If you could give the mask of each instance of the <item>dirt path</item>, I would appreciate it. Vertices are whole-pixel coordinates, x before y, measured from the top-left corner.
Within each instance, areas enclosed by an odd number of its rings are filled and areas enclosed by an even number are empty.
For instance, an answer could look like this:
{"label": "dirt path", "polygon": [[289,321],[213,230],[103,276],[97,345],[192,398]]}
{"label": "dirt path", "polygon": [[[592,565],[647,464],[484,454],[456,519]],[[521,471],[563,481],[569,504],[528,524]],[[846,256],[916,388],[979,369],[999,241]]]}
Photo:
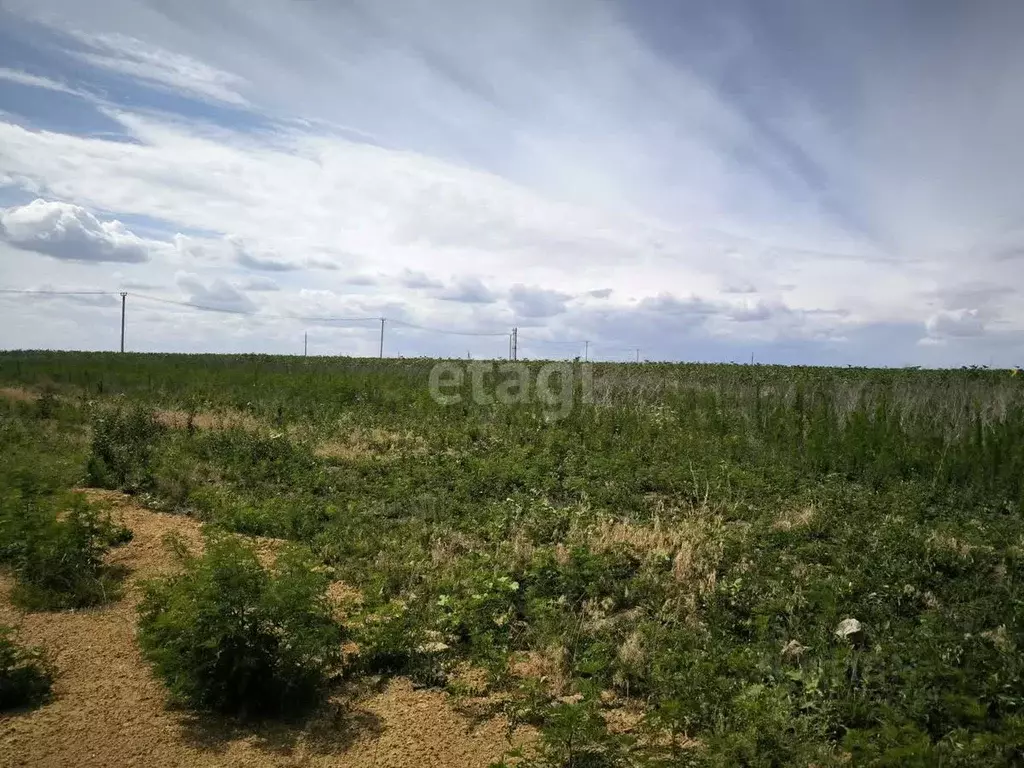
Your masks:
{"label": "dirt path", "polygon": [[123,600],[110,606],[75,612],[23,614],[9,603],[10,580],[0,578],[0,623],[19,625],[21,642],[46,647],[54,656],[59,675],[52,702],[34,711],[0,717],[0,764],[7,766],[255,766],[393,766],[403,768],[430,766],[480,768],[499,758],[508,746],[500,717],[475,726],[453,710],[444,693],[414,689],[407,680],[394,680],[382,691],[356,701],[333,700],[322,713],[301,725],[242,729],[218,719],[194,717],[166,708],[164,689],[144,663],[135,644],[135,608],[139,598],[138,581],[172,569],[175,563],[162,544],[165,535],[173,532],[198,545],[201,526],[191,518],[148,511],[133,505],[127,498],[109,494],[117,514],[135,534],[133,542],[113,552],[112,560],[131,569]]}

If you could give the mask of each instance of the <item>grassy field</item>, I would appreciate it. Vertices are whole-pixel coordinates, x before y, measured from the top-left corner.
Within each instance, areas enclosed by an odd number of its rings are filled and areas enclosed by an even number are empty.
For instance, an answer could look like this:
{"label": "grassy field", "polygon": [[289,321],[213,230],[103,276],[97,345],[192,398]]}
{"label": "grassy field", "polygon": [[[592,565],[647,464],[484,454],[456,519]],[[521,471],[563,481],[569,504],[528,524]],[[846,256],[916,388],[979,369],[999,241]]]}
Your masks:
{"label": "grassy field", "polygon": [[151,509],[188,515],[230,533],[299,541],[313,560],[361,595],[344,619],[346,639],[359,649],[345,661],[344,679],[400,676],[475,703],[479,718],[496,712],[540,730],[521,765],[1014,765],[1024,763],[1024,634],[1024,380],[1001,370],[922,371],[673,364],[598,364],[592,369],[593,393],[553,420],[542,402],[478,404],[467,394],[459,404],[440,405],[428,391],[432,361],[15,352],[0,354],[0,511],[6,530],[17,530],[48,499],[64,499],[68,489],[90,485],[126,490]]}

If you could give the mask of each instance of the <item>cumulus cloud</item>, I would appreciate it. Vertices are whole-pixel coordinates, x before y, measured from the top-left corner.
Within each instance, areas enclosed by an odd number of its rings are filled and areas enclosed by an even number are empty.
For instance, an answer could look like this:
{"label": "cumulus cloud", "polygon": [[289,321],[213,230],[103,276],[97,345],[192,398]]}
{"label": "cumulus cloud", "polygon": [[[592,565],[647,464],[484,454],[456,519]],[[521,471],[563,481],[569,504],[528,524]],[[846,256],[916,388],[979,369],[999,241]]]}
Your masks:
{"label": "cumulus cloud", "polygon": [[280,285],[275,281],[269,277],[257,276],[250,279],[243,284],[242,289],[247,291],[262,292],[280,291]]}
{"label": "cumulus cloud", "polygon": [[551,317],[565,312],[567,301],[572,297],[566,293],[535,287],[530,287],[520,284],[515,284],[510,290],[508,296],[509,304],[518,315],[528,318],[538,318]]}
{"label": "cumulus cloud", "polygon": [[138,263],[148,261],[151,253],[159,244],[139,238],[117,220],[101,221],[83,207],[69,203],[37,199],[28,204],[0,210],[0,235],[9,243],[21,249],[41,253],[60,260],[88,262],[119,262]]}
{"label": "cumulus cloud", "polygon": [[727,282],[722,288],[722,293],[733,294],[747,294],[756,293],[757,289],[752,283],[744,281]]}
{"label": "cumulus cloud", "polygon": [[414,290],[427,289],[441,289],[445,286],[441,281],[433,278],[421,271],[413,270],[406,268],[399,277],[399,282],[403,287]]}
{"label": "cumulus cloud", "polygon": [[218,277],[209,283],[202,280],[199,276],[189,273],[179,273],[176,278],[177,285],[187,294],[189,302],[200,306],[223,311],[242,312],[254,312],[257,308],[253,301],[243,292],[230,283]]}
{"label": "cumulus cloud", "polygon": [[[1012,74],[1024,68],[1017,34],[1024,11],[1006,3],[938,15],[928,34],[902,35],[904,19],[782,2],[771,30],[747,6],[680,12],[670,3],[642,12],[616,2],[553,4],[530,0],[494,8],[457,1],[340,4],[270,0],[253,5],[242,24],[233,7],[196,1],[160,6],[141,0],[6,0],[5,21],[42,16],[80,31],[49,52],[56,70],[78,61],[74,85],[109,94],[102,111],[122,127],[117,141],[76,135],[76,114],[61,115],[60,130],[26,130],[27,121],[0,116],[0,184],[118,216],[136,231],[157,217],[182,231],[211,234],[173,240],[178,262],[169,273],[150,260],[146,281],[168,284],[183,260],[211,291],[217,281],[243,291],[250,271],[280,278],[282,304],[302,287],[326,288],[343,297],[355,274],[381,277],[350,309],[391,317],[398,306],[423,325],[480,328],[537,312],[536,333],[650,347],[668,344],[667,327],[696,348],[762,339],[856,345],[885,358],[886,328],[928,362],[954,359],[958,338],[1007,345],[1024,326],[1021,207],[1024,114]],[[11,68],[0,78],[57,91],[62,86]],[[916,349],[920,336],[951,341],[938,351]],[[241,256],[220,236],[235,232],[246,246]],[[798,44],[778,30],[807,29]],[[210,102],[184,105],[166,92]],[[958,291],[968,270],[977,284]],[[59,265],[72,281],[73,263]],[[955,33],[955,51],[942,43]]]}
{"label": "cumulus cloud", "polygon": [[336,271],[342,268],[336,260],[323,257],[311,257],[306,260],[306,266],[312,269],[318,269],[332,271]]}
{"label": "cumulus cloud", "polygon": [[929,317],[925,325],[927,331],[930,337],[939,339],[953,337],[976,337],[985,334],[986,324],[984,314],[977,309],[962,309],[941,311]]}
{"label": "cumulus cloud", "polygon": [[301,265],[278,257],[272,254],[255,254],[240,248],[237,252],[237,260],[240,265],[249,269],[276,272],[294,271],[300,269]]}
{"label": "cumulus cloud", "polygon": [[495,302],[499,299],[497,294],[486,286],[478,277],[466,277],[454,281],[451,285],[439,289],[434,293],[434,297],[447,301],[471,304],[487,304]]}

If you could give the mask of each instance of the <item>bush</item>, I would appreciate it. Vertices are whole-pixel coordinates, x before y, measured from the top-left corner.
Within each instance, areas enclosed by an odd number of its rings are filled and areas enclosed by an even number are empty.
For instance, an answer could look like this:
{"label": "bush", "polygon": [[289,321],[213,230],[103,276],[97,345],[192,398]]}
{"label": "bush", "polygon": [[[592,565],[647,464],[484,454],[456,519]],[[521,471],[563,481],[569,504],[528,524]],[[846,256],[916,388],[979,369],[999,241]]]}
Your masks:
{"label": "bush", "polygon": [[45,702],[50,696],[53,674],[51,665],[42,649],[22,647],[13,641],[14,630],[7,626],[0,626],[0,711],[35,706]]}
{"label": "bush", "polygon": [[279,553],[273,569],[263,568],[253,550],[232,536],[210,537],[201,558],[180,550],[185,570],[179,575],[147,584],[140,609],[139,638],[144,654],[164,680],[174,699],[194,709],[241,716],[290,715],[314,705],[326,684],[340,667],[342,632],[325,597],[327,580],[306,549],[288,546]]}
{"label": "bush", "polygon": [[612,768],[630,765],[629,752],[634,742],[633,738],[620,734],[614,734],[609,731],[597,700],[592,697],[579,696],[572,699],[553,702],[538,713],[541,720],[540,737],[532,747],[512,749],[505,760],[492,764],[492,768],[510,768],[514,765],[520,768]]}
{"label": "bush", "polygon": [[156,443],[165,430],[154,418],[152,412],[140,407],[125,411],[117,411],[102,414],[94,420],[91,452],[87,468],[89,484],[97,487],[121,490],[132,493],[149,489],[153,483],[152,461]]}
{"label": "bush", "polygon": [[121,572],[104,564],[104,555],[111,546],[131,540],[131,531],[114,523],[79,493],[54,496],[15,495],[5,498],[0,513],[0,561],[12,567],[18,580],[11,599],[28,610],[55,610],[86,607],[103,603],[119,597]]}

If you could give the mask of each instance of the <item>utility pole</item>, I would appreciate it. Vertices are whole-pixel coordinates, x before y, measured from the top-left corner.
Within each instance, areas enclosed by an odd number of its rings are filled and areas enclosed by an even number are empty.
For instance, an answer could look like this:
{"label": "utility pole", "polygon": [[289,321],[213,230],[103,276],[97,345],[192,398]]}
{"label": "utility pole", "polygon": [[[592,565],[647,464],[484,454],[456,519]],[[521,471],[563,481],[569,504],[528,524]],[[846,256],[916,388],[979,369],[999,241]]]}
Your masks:
{"label": "utility pole", "polygon": [[508,359],[512,361],[512,335],[510,331],[508,338],[509,345],[508,346]]}
{"label": "utility pole", "polygon": [[308,356],[308,332],[304,332],[304,357]]}
{"label": "utility pole", "polygon": [[122,291],[120,294],[122,299],[121,316],[120,352],[125,353],[125,332],[126,310],[126,300],[127,292]]}
{"label": "utility pole", "polygon": [[380,332],[380,336],[379,355],[380,359],[383,359],[384,334],[385,324],[385,319],[383,316],[380,320],[381,325]]}
{"label": "utility pole", "polygon": [[589,358],[589,342],[587,339],[585,342],[585,362],[588,362]]}
{"label": "utility pole", "polygon": [[639,363],[640,361],[640,348],[636,348],[636,362]]}
{"label": "utility pole", "polygon": [[517,329],[515,326],[512,331],[512,360],[517,360]]}

